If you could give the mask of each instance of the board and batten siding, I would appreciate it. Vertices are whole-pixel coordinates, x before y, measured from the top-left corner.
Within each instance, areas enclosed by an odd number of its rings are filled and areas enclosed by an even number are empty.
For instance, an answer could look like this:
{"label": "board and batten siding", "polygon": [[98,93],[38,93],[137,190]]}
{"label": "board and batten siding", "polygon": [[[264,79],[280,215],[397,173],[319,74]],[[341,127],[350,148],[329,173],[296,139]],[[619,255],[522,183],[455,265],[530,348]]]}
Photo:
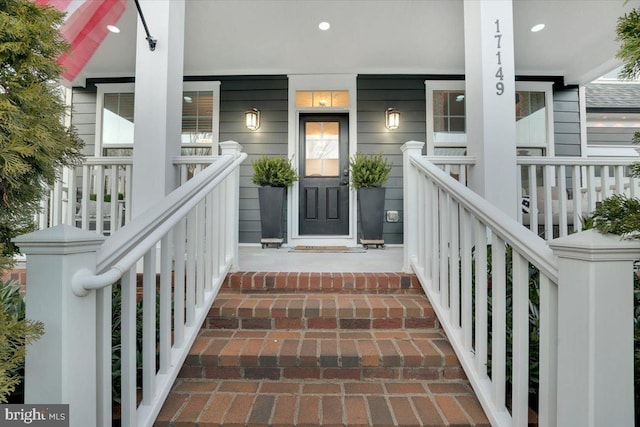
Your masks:
{"label": "board and batten siding", "polygon": [[[220,141],[233,140],[241,144],[248,157],[240,167],[239,235],[240,243],[260,243],[261,232],[258,196],[258,187],[251,182],[253,173],[251,162],[264,155],[281,155],[286,157],[288,152],[288,80],[286,76],[231,76],[214,78],[221,82],[220,91]],[[260,127],[256,132],[246,129],[244,112],[251,108],[257,108],[260,112]],[[286,223],[285,225],[285,242],[286,240]]]}
{"label": "board and batten siding", "polygon": [[[384,222],[383,235],[386,244],[403,244],[403,178],[401,146],[409,140],[426,141],[426,118],[425,76],[362,75],[357,78],[357,151],[365,154],[382,153],[393,165],[386,187],[385,211],[392,210],[398,211],[400,219],[397,223]],[[398,109],[401,113],[399,130],[388,130],[385,126],[385,111],[388,107]]]}
{"label": "board and batten siding", "polygon": [[85,144],[82,150],[82,154],[86,156],[93,156],[95,152],[96,114],[96,103],[97,93],[94,85],[86,89],[80,88],[73,88],[72,93],[72,101],[71,124],[76,128],[78,135]]}
{"label": "board and batten siding", "polygon": [[554,127],[555,156],[581,156],[580,118],[579,91],[577,87],[567,87],[553,91]]}

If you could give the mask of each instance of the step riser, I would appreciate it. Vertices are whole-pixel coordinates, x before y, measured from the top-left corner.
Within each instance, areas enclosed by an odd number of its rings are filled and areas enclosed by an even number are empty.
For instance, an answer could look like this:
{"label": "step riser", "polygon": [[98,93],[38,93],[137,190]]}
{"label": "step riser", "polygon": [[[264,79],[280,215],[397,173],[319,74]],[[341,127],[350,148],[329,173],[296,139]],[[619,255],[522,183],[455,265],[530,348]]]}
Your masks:
{"label": "step riser", "polygon": [[359,330],[374,329],[378,330],[391,329],[429,329],[438,328],[439,324],[436,318],[409,319],[401,318],[379,318],[381,319],[346,318],[342,319],[333,317],[335,318],[313,318],[309,319],[291,318],[266,319],[260,318],[208,318],[205,326],[209,329],[215,329],[268,330],[310,329],[323,330]]}
{"label": "step riser", "polygon": [[286,273],[271,273],[239,272],[229,274],[222,285],[223,289],[233,289],[241,292],[254,293],[282,292],[293,293],[334,293],[338,292],[343,294],[354,293],[385,294],[421,294],[422,290],[416,275],[397,273],[300,273],[296,272]]}
{"label": "step riser", "polygon": [[442,381],[463,380],[467,378],[460,367],[443,367],[439,368],[431,367],[399,368],[395,367],[369,368],[351,368],[337,367],[331,368],[297,367],[282,368],[276,367],[214,367],[192,366],[184,365],[178,377],[185,379],[211,379],[274,380],[278,381],[307,379],[320,380],[347,380],[362,381],[380,379],[435,381]]}

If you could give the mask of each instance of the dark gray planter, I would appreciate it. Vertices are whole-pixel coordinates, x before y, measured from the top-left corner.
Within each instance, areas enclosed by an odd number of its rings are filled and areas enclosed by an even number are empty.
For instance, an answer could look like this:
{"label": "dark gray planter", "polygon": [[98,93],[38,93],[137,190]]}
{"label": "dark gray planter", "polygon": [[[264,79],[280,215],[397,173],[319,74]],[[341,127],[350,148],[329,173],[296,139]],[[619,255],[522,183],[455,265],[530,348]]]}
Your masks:
{"label": "dark gray planter", "polygon": [[282,239],[284,236],[284,211],[286,195],[286,187],[274,187],[266,186],[258,188],[259,197],[261,228],[261,235],[262,239]]}
{"label": "dark gray planter", "polygon": [[361,240],[372,241],[376,241],[383,240],[384,209],[385,191],[385,187],[375,187],[373,188],[360,188],[358,191],[358,209],[360,222],[361,236]]}

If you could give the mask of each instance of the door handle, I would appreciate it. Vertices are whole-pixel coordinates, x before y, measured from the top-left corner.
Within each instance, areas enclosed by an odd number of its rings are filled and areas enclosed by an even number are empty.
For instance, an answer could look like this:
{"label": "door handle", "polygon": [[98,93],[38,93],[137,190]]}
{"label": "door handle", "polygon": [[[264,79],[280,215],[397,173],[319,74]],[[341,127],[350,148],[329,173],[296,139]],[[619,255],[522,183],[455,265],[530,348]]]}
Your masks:
{"label": "door handle", "polygon": [[340,185],[348,185],[349,183],[349,172],[348,168],[344,168],[343,171],[343,177],[340,182]]}

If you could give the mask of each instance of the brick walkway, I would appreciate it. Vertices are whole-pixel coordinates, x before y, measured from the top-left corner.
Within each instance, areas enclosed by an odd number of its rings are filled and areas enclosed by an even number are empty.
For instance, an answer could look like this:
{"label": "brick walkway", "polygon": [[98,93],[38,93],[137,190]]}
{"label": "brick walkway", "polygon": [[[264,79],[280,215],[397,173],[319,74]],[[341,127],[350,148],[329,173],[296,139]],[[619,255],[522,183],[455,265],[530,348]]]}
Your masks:
{"label": "brick walkway", "polygon": [[155,424],[159,427],[208,426],[465,426],[490,425],[467,381],[455,355],[415,277],[401,274],[301,273],[237,273],[230,276],[211,309],[209,315]]}

